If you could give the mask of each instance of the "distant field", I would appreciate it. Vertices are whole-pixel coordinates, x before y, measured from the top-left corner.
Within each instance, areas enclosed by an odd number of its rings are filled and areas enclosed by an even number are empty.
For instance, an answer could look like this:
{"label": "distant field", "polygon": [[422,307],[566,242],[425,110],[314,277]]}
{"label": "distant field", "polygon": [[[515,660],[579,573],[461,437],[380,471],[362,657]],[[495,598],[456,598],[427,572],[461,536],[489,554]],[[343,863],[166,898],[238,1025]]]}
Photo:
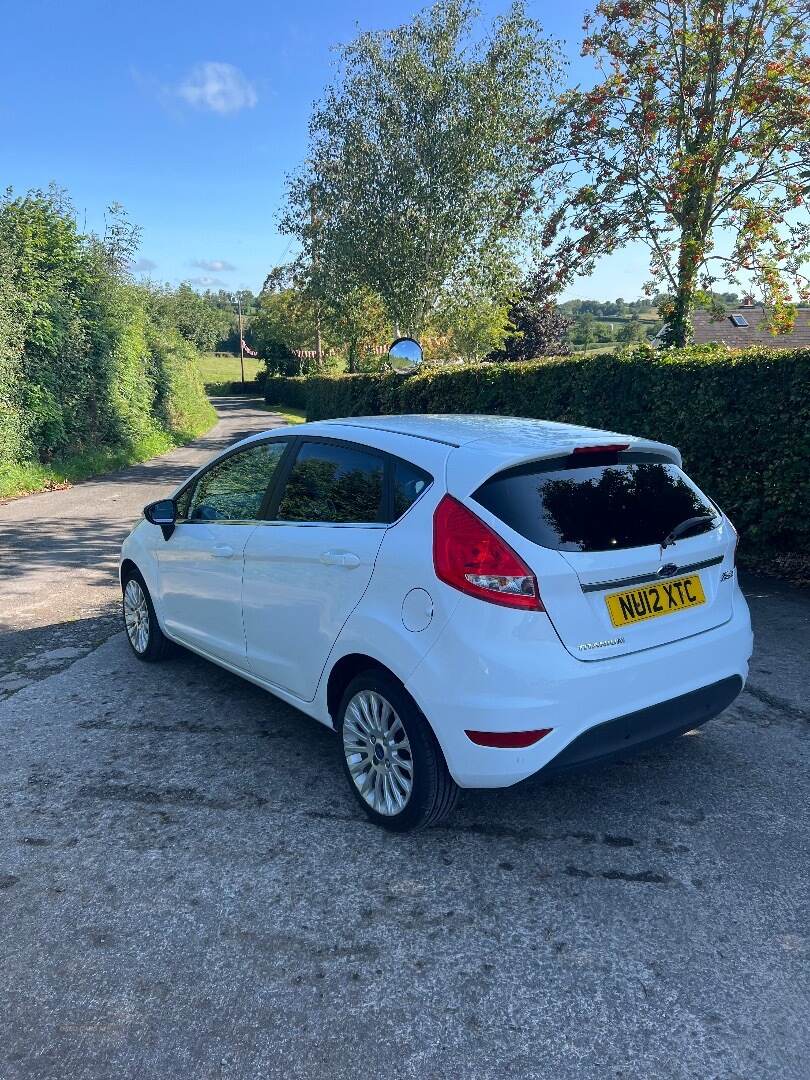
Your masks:
{"label": "distant field", "polygon": [[608,343],[596,343],[586,346],[572,344],[571,349],[573,354],[599,354],[616,352],[621,344],[614,342]]}
{"label": "distant field", "polygon": [[[240,361],[239,356],[218,356],[211,353],[201,355],[199,362],[200,369],[208,394],[226,393],[229,388],[229,384],[239,380],[241,376]],[[253,381],[258,371],[264,368],[263,361],[245,357],[244,363],[245,381]]]}

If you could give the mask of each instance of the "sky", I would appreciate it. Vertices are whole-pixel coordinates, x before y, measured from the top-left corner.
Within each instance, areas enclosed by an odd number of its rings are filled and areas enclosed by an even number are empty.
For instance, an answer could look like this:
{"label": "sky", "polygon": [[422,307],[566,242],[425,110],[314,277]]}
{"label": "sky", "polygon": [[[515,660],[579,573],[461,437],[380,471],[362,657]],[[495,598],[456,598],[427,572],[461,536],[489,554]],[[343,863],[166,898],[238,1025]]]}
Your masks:
{"label": "sky", "polygon": [[[290,254],[289,240],[276,227],[287,175],[306,157],[309,112],[334,74],[334,45],[351,40],[359,29],[383,29],[407,22],[424,4],[405,0],[295,0],[247,0],[227,6],[207,0],[0,0],[3,28],[0,44],[0,186],[19,192],[55,183],[69,192],[81,227],[101,231],[106,206],[119,201],[142,232],[136,272],[174,284],[186,280],[200,288],[259,289],[268,270]],[[599,299],[636,298],[647,275],[646,251],[638,246],[603,259],[590,279],[573,283],[564,295]],[[536,0],[529,8],[549,34],[565,41],[572,80],[588,79],[588,70],[578,54],[585,3]],[[482,16],[489,19],[506,10],[507,2],[481,0]]]}

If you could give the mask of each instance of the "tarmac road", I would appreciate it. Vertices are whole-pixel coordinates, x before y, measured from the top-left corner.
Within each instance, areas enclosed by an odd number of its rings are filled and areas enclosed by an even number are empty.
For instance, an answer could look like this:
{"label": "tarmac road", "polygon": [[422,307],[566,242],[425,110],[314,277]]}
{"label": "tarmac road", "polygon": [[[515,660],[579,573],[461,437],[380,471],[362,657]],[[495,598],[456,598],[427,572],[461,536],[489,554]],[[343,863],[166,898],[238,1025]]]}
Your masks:
{"label": "tarmac road", "polygon": [[810,886],[808,704],[810,597],[769,581],[747,582],[757,641],[749,686],[735,705],[700,731],[626,763],[501,791],[468,793],[447,826],[401,838],[368,825],[343,785],[333,734],[261,691],[184,651],[159,666],[135,661],[118,627],[115,564],[120,541],[141,508],[221,446],[274,420],[235,399],[221,404],[221,424],[199,444],[107,478],[0,506],[0,802],[0,1080],[362,1078],[763,1078],[806,1079],[810,1057]]}
{"label": "tarmac road", "polygon": [[144,463],[69,488],[0,503],[0,697],[67,665],[109,637],[119,626],[118,560],[122,541],[140,515],[144,505],[172,491],[196,468],[232,443],[248,435],[283,424],[281,417],[257,408],[258,402],[238,397],[215,398],[220,420],[202,439]]}

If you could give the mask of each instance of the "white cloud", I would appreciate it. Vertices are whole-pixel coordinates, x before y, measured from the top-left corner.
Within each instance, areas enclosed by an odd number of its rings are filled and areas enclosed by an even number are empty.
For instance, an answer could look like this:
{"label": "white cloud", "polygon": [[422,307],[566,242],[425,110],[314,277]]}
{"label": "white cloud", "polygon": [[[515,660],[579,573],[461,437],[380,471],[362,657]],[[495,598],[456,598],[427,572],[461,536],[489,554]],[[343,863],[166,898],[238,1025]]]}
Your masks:
{"label": "white cloud", "polygon": [[158,264],[147,258],[138,258],[131,263],[130,267],[131,273],[145,273],[147,274],[156,269]]}
{"label": "white cloud", "polygon": [[238,68],[230,64],[222,62],[209,61],[195,65],[177,89],[177,95],[188,104],[194,107],[211,111],[223,115],[255,106],[258,99],[255,89]]}
{"label": "white cloud", "polygon": [[188,279],[188,284],[196,287],[205,289],[220,288],[225,288],[225,283],[220,279],[205,275]]}
{"label": "white cloud", "polygon": [[204,270],[217,273],[237,270],[234,265],[224,260],[216,259],[196,259],[191,261],[191,266]]}

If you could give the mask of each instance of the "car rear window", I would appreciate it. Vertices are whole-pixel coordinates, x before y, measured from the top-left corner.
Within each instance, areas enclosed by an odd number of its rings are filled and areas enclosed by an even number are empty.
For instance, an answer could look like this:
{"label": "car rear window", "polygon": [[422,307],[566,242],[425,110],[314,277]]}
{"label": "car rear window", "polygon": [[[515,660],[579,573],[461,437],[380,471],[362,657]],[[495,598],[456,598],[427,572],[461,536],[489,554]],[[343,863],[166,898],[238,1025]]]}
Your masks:
{"label": "car rear window", "polygon": [[572,467],[570,459],[534,462],[496,474],[476,491],[473,498],[510,527],[538,545],[558,550],[594,552],[661,544],[677,527],[692,518],[700,518],[680,534],[693,536],[719,525],[717,508],[676,465],[658,460],[640,460],[637,453],[634,461],[616,460],[609,464],[590,463],[584,467]]}

